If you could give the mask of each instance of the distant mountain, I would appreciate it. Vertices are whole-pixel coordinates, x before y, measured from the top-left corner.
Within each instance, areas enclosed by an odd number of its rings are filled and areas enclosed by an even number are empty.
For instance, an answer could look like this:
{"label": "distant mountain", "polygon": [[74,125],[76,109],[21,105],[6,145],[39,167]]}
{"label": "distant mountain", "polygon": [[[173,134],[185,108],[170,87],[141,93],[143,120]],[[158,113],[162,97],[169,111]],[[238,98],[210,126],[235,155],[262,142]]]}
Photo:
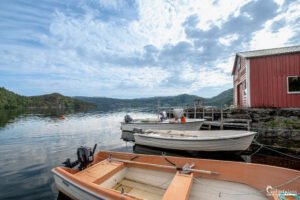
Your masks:
{"label": "distant mountain", "polygon": [[107,97],[84,97],[80,96],[74,97],[74,98],[87,102],[97,105],[98,109],[105,110],[113,110],[127,108],[150,108],[157,107],[159,101],[161,107],[162,106],[175,106],[188,105],[193,104],[194,100],[200,97],[198,97],[194,95],[193,95],[184,94],[176,96],[156,97],[145,98],[129,99],[105,98]]}
{"label": "distant mountain", "polygon": [[159,103],[161,107],[182,106],[193,105],[195,100],[200,101],[207,106],[213,106],[222,107],[226,104],[228,106],[232,104],[233,94],[233,89],[227,90],[214,97],[210,98],[205,98],[194,95],[183,94],[175,96],[157,97],[144,98],[130,99],[121,99],[101,97],[80,97],[80,96],[71,98],[71,97],[64,96],[58,93],[55,93],[38,96],[34,96],[28,97],[19,95],[6,89],[2,87],[0,90],[0,109],[11,109],[18,108],[37,109],[41,108],[46,109],[79,109],[77,110],[95,108],[102,110],[115,110],[127,108],[148,108],[155,109]]}
{"label": "distant mountain", "polygon": [[220,107],[229,106],[233,104],[233,90],[232,88],[222,92],[216,96],[211,98],[205,99],[205,105],[208,105]]}
{"label": "distant mountain", "polygon": [[6,89],[2,87],[0,89],[0,109],[14,109],[18,108],[35,109],[43,108],[44,109],[54,109],[52,108],[59,109],[82,109],[95,108],[96,106],[92,104],[76,99],[62,95],[57,93],[49,94],[38,96],[34,96],[28,97],[19,95]]}
{"label": "distant mountain", "polygon": [[74,98],[91,103],[97,105],[98,109],[105,110],[112,110],[126,108],[152,108],[157,107],[159,101],[160,107],[175,106],[180,106],[193,105],[195,100],[198,100],[202,102],[207,106],[213,106],[222,107],[226,104],[228,106],[232,104],[233,94],[233,89],[229,89],[212,98],[205,98],[194,95],[183,94],[177,96],[155,97],[146,98],[128,99],[118,99],[114,98],[96,97],[86,97],[78,96]]}

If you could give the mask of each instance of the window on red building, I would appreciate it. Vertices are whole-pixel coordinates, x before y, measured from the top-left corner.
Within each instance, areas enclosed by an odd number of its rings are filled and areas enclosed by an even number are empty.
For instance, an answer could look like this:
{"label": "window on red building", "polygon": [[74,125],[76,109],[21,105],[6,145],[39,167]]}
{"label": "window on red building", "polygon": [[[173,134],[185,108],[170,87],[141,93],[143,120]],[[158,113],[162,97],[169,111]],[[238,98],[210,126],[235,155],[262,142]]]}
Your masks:
{"label": "window on red building", "polygon": [[289,76],[287,81],[288,83],[288,93],[300,93],[300,76]]}

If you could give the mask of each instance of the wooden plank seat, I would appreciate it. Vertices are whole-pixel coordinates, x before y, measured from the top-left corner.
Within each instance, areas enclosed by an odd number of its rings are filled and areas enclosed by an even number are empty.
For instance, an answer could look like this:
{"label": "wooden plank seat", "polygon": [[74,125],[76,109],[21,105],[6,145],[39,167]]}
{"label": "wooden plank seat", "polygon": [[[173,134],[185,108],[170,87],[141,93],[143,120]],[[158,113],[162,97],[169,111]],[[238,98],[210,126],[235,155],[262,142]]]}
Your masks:
{"label": "wooden plank seat", "polygon": [[75,176],[86,182],[90,182],[94,183],[99,184],[114,174],[118,172],[122,169],[124,168],[124,163],[111,161],[110,163],[108,160],[104,160],[86,169],[75,174]]}
{"label": "wooden plank seat", "polygon": [[177,172],[169,186],[163,197],[163,200],[171,200],[169,199],[176,200],[185,200],[189,199],[189,195],[190,191],[193,181],[193,174],[181,174],[178,172]]}

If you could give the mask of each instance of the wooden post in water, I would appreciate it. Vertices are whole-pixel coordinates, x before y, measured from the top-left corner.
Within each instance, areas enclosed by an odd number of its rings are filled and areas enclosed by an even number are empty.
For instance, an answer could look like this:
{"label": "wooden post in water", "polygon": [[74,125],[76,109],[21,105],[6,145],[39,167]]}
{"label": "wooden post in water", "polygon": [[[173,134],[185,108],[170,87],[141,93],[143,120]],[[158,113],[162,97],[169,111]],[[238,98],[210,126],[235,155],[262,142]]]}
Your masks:
{"label": "wooden post in water", "polygon": [[196,103],[194,101],[194,119],[196,119],[196,114],[197,110]]}
{"label": "wooden post in water", "polygon": [[223,124],[223,109],[221,109],[221,121],[220,130],[223,130],[224,129]]}
{"label": "wooden post in water", "polygon": [[205,116],[205,107],[203,105],[203,117],[202,117],[204,120]]}
{"label": "wooden post in water", "polygon": [[212,108],[212,121],[214,121],[214,108]]}
{"label": "wooden post in water", "polygon": [[248,127],[248,131],[250,131],[250,120],[248,120],[247,123]]}
{"label": "wooden post in water", "polygon": [[160,110],[160,99],[158,99],[157,104],[157,112],[159,118]]}

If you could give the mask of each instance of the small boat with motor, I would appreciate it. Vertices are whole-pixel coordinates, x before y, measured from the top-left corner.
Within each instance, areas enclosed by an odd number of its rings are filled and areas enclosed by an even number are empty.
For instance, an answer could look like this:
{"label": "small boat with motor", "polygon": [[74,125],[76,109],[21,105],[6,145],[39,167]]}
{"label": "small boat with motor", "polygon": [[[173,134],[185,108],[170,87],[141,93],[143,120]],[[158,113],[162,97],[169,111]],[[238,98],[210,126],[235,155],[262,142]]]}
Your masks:
{"label": "small boat with motor", "polygon": [[174,118],[169,119],[164,112],[161,112],[158,118],[137,119],[133,119],[131,116],[127,115],[124,118],[124,122],[121,122],[121,129],[122,131],[133,132],[134,129],[137,128],[145,130],[149,129],[154,130],[199,130],[205,119],[191,119],[187,118],[187,119],[182,115],[184,114],[182,109],[175,109],[173,110]]}
{"label": "small boat with motor", "polygon": [[[92,200],[97,199],[115,199],[132,200],[143,199],[154,200],[158,199],[169,200],[183,199],[196,200],[227,199],[234,200],[262,200],[271,199],[275,200],[284,199],[299,199],[300,183],[300,171],[277,167],[258,164],[190,158],[165,156],[146,155],[103,151],[93,155],[94,151],[89,148],[82,147],[77,150],[78,161],[72,162],[68,158],[65,163],[66,167],[56,167],[52,169],[56,186],[58,190],[73,199],[77,199],[81,200],[86,199]],[[73,167],[79,163],[78,169]]]}
{"label": "small boat with motor", "polygon": [[193,131],[162,130],[161,130],[146,130],[139,133],[135,133],[134,136],[135,143],[141,145],[161,148],[170,149],[180,150],[201,151],[243,151],[247,149],[251,144],[256,132],[245,131],[239,130],[215,130],[209,131],[205,130]]}

